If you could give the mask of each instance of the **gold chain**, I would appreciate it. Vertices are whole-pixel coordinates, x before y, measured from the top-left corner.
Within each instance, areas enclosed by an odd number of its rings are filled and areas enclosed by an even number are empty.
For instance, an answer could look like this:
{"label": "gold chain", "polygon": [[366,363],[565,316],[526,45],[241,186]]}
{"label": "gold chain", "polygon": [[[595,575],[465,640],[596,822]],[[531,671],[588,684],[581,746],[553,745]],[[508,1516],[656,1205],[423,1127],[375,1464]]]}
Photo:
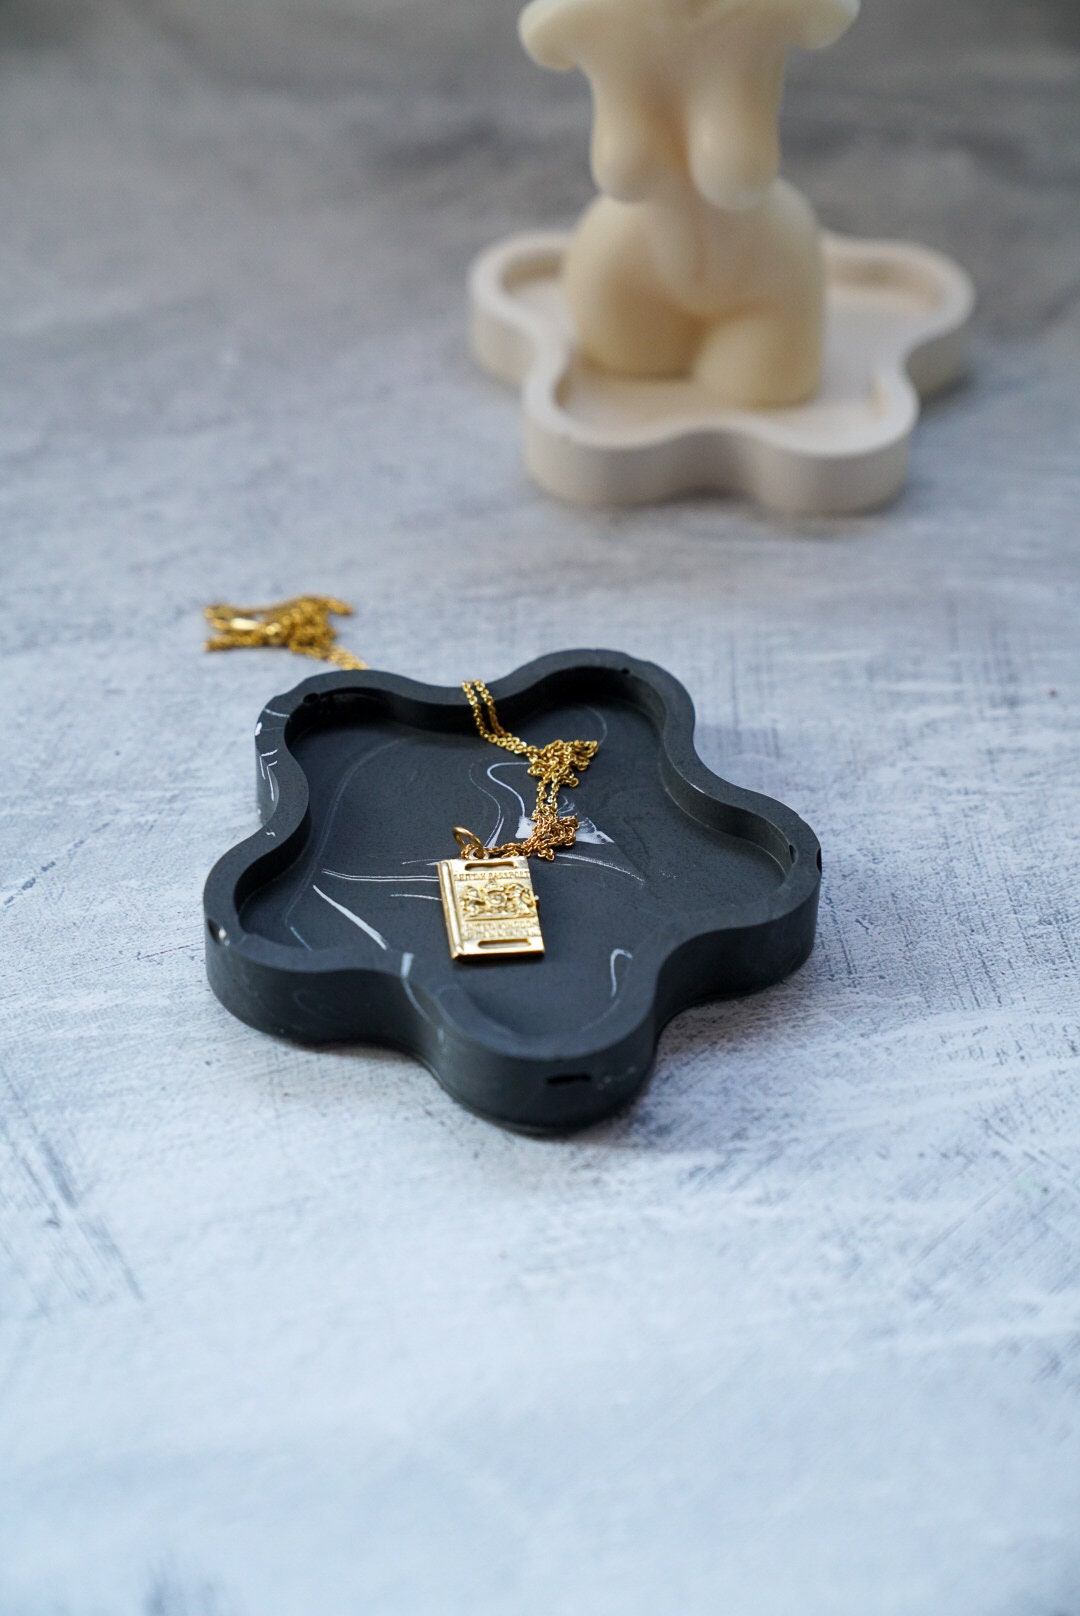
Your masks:
{"label": "gold chain", "polygon": [[248,608],[216,603],[207,607],[204,614],[216,632],[206,641],[206,649],[212,651],[253,647],[278,647],[350,670],[364,670],[369,665],[337,645],[337,633],[329,621],[330,615],[352,615],[353,608],[345,602],[329,597],[302,595],[273,606]]}
{"label": "gold chain", "polygon": [[579,786],[579,774],[587,768],[599,747],[596,741],[553,741],[543,748],[529,745],[505,730],[498,717],[493,699],[484,681],[464,681],[462,688],[473,712],[479,734],[485,740],[529,761],[528,774],[538,780],[536,804],[529,837],[488,848],[474,834],[463,827],[454,827],[454,834],[465,858],[475,860],[505,858],[509,856],[535,856],[549,861],[554,859],[556,849],[574,846],[580,820],[574,815],[559,816],[558,796],[563,788]]}
{"label": "gold chain", "polygon": [[[458,825],[453,831],[465,858],[477,860],[533,856],[551,861],[557,849],[574,846],[579,823],[577,816],[558,814],[559,791],[579,786],[579,774],[587,768],[599,747],[597,741],[553,741],[543,748],[529,745],[503,728],[485,682],[467,680],[461,686],[473,712],[479,734],[484,740],[529,760],[529,775],[537,779],[537,796],[531,832],[525,839],[487,848],[474,833]],[[204,613],[215,632],[205,643],[208,651],[255,647],[278,647],[350,670],[364,670],[370,665],[340,647],[329,616],[353,615],[351,605],[331,597],[300,596],[269,607],[245,608],[219,603],[208,606]]]}

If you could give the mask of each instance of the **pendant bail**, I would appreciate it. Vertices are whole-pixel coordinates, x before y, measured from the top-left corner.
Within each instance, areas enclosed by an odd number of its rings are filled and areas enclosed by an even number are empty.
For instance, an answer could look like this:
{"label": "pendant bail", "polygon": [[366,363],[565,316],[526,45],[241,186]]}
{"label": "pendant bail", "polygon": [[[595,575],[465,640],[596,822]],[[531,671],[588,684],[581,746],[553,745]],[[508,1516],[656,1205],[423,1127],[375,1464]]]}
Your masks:
{"label": "pendant bail", "polygon": [[453,826],[453,834],[465,859],[471,859],[482,858],[486,850],[479,838],[468,828],[461,826]]}

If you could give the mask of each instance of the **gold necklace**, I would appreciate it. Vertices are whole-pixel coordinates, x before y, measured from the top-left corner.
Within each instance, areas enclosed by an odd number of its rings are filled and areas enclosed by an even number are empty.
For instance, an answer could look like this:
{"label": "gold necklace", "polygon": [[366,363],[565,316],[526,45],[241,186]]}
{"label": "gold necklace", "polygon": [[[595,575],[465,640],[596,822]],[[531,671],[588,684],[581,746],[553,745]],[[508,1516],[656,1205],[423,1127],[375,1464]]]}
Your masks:
{"label": "gold necklace", "polygon": [[[558,805],[561,789],[576,787],[598,748],[598,741],[554,741],[543,747],[532,746],[503,728],[491,694],[483,680],[470,680],[461,685],[482,739],[528,761],[528,774],[537,780],[536,804],[528,837],[488,847],[465,826],[452,827],[462,857],[438,861],[439,883],[452,958],[490,958],[508,954],[543,954],[544,946],[528,858],[553,860],[557,850],[574,846],[579,825],[576,815],[560,815]],[[352,615],[352,606],[331,596],[300,596],[269,607],[243,608],[215,602],[204,613],[215,632],[206,642],[207,651],[267,646],[282,648],[350,670],[364,670],[370,665],[340,647],[330,615]]]}
{"label": "gold necklace", "polygon": [[353,609],[348,603],[325,596],[301,596],[267,607],[244,608],[217,602],[205,608],[204,614],[215,632],[205,643],[205,649],[212,651],[242,648],[278,647],[350,670],[365,670],[369,665],[337,645],[337,634],[329,619],[330,615],[352,615]]}

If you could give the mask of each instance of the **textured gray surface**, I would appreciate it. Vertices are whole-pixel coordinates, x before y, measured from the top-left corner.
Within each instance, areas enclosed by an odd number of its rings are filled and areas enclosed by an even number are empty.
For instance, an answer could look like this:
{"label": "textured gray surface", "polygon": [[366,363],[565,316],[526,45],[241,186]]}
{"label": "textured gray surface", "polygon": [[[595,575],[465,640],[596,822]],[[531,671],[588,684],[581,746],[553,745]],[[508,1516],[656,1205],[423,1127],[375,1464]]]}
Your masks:
{"label": "textured gray surface", "polygon": [[[1073,0],[879,0],[837,51],[798,66],[788,110],[790,165],[836,229],[921,238],[967,263],[984,292],[973,383],[926,417],[902,502],[873,520],[790,527],[711,501],[605,519],[557,508],[522,480],[512,401],[472,369],[463,340],[463,277],[471,253],[509,229],[563,223],[585,197],[583,91],[519,60],[508,5],[384,0],[5,0],[0,5],[0,411],[5,789],[0,1037],[0,1614],[38,1616],[1074,1616],[1080,1609],[1080,1257],[1077,970],[1080,245],[1080,18]],[[211,596],[258,599],[327,588],[361,603],[349,640],[378,663],[440,682],[498,673],[552,646],[607,643],[666,662],[695,694],[706,761],[804,812],[826,847],[820,947],[798,979],[753,1001],[695,1011],[667,1031],[650,1093],[625,1119],[569,1143],[512,1138],[459,1112],[409,1060],[360,1050],[316,1055],[277,1045],[229,1019],[203,985],[199,889],[209,863],[253,824],[251,726],[263,699],[306,670],[280,657],[202,658],[198,609]]]}

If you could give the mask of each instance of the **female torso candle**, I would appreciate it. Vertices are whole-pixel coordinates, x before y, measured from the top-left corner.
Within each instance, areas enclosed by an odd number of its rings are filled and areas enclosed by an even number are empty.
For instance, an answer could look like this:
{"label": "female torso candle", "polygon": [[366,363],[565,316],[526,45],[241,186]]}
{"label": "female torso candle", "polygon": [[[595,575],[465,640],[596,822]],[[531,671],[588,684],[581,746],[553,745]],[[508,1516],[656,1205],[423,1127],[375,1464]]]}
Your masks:
{"label": "female torso candle", "polygon": [[612,372],[639,377],[696,375],[722,403],[750,407],[798,403],[816,392],[820,375],[824,308],[824,270],[818,225],[810,203],[779,177],[778,119],[786,50],[829,44],[855,19],[860,0],[533,0],[521,16],[521,38],[535,60],[554,69],[582,68],[595,97],[592,172],[603,194],[586,212],[569,249],[563,278],[566,296],[583,353]]}
{"label": "female torso candle", "polygon": [[892,497],[903,484],[920,398],[951,382],[961,372],[974,291],[966,274],[946,258],[910,243],[845,239],[822,232],[811,205],[779,176],[779,112],[787,51],[828,45],[856,18],[860,0],[530,0],[519,23],[525,47],[541,65],[585,72],[595,100],[591,167],[602,192],[572,233],[532,232],[496,243],[475,262],[471,275],[472,347],[486,369],[521,388],[526,464],[541,485],[562,497],[593,504],[631,504],[704,489],[739,491],[785,512],[823,514],[867,509]]}

